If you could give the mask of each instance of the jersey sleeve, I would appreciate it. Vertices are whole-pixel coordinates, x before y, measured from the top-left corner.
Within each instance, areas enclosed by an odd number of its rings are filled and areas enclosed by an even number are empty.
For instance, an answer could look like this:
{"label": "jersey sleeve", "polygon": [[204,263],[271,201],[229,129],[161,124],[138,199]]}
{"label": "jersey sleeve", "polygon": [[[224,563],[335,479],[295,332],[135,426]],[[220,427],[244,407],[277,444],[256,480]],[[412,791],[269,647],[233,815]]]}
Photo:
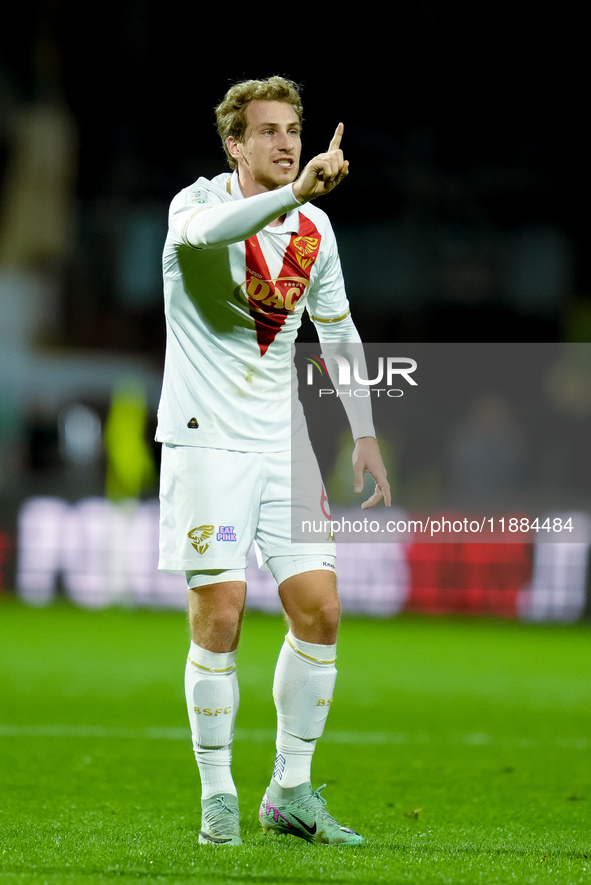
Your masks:
{"label": "jersey sleeve", "polygon": [[217,248],[243,241],[256,234],[277,217],[300,205],[290,185],[244,199],[234,199],[229,193],[227,198],[206,184],[187,189],[173,199],[169,214],[169,237],[175,245],[185,245],[197,249]]}
{"label": "jersey sleeve", "polygon": [[[333,353],[346,357],[351,365],[356,360],[363,377],[367,377],[363,347],[359,333],[353,321],[347,296],[335,236],[330,228],[328,234],[326,263],[321,266],[318,283],[312,286],[308,297],[307,308],[322,347],[323,356],[329,357]],[[351,428],[352,436],[356,440],[362,437],[376,437],[373,421],[370,397],[355,397],[351,389],[340,389],[338,375],[334,361],[327,358],[327,367],[332,381],[340,396]]]}
{"label": "jersey sleeve", "polygon": [[350,315],[350,308],[347,296],[336,240],[332,229],[329,225],[323,233],[323,256],[322,261],[316,263],[307,300],[307,308],[310,318],[318,330],[333,324],[339,324]]}

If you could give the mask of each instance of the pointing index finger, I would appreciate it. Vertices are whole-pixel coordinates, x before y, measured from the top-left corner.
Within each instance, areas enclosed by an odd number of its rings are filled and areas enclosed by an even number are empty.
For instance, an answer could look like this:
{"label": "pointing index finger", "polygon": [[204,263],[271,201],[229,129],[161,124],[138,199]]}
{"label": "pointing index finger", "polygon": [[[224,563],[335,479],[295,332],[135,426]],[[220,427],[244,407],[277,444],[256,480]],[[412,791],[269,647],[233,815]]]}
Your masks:
{"label": "pointing index finger", "polygon": [[339,123],[336,129],[333,137],[330,143],[328,150],[331,151],[337,150],[339,148],[343,133],[344,129],[343,123]]}

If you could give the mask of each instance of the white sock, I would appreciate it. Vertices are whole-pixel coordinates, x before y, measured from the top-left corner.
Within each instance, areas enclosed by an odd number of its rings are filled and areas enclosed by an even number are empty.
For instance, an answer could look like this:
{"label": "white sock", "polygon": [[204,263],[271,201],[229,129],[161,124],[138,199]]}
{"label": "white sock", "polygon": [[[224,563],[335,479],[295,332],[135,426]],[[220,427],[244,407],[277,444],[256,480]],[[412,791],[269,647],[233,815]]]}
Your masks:
{"label": "white sock", "polygon": [[221,653],[211,652],[191,642],[185,673],[185,693],[195,755],[201,779],[202,799],[206,799],[217,793],[237,794],[231,772],[233,732],[235,719],[239,704],[239,693],[235,662],[237,652]]}
{"label": "white sock", "polygon": [[335,667],[336,655],[336,645],[320,645],[305,642],[296,638],[289,632],[286,637],[278,658],[273,687],[278,723],[273,779],[282,787],[292,787],[311,780],[311,763],[317,740],[322,734],[331,703],[337,672]]}

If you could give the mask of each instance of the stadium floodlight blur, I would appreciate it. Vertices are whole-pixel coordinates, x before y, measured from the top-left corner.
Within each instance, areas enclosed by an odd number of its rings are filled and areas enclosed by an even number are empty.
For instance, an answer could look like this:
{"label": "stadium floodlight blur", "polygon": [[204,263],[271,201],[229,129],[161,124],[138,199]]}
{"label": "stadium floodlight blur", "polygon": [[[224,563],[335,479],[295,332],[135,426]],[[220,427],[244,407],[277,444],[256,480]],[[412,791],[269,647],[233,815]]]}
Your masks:
{"label": "stadium floodlight blur", "polygon": [[81,403],[71,403],[64,407],[58,415],[59,439],[59,446],[62,457],[67,462],[82,466],[92,465],[98,461],[102,447],[102,433],[100,417],[95,410]]}
{"label": "stadium floodlight blur", "polygon": [[[585,614],[588,559],[591,546],[591,520],[583,514],[573,514],[579,524],[585,519],[586,542],[533,544],[518,540],[512,543],[415,543],[408,533],[403,543],[371,543],[366,533],[361,541],[339,543],[339,555],[344,568],[339,588],[345,612],[389,617],[401,611],[488,614],[532,620],[576,621]],[[19,515],[17,588],[20,598],[33,605],[48,605],[61,594],[80,607],[95,609],[116,605],[184,610],[187,590],[180,576],[157,572],[158,502],[154,500],[113,503],[104,498],[90,498],[71,504],[57,497],[37,497],[24,502]],[[281,608],[271,576],[259,570],[253,553],[247,571],[249,608],[276,613]],[[358,509],[345,508],[334,512],[335,525],[360,522]],[[395,507],[389,513],[393,525],[408,526],[411,515]]]}
{"label": "stadium floodlight blur", "polygon": [[[369,384],[360,385],[364,395],[372,395],[381,446],[398,506],[382,513],[362,514],[347,482],[349,463],[339,445],[343,434],[339,405],[317,392],[329,388],[315,351],[303,344],[296,363],[308,424],[325,475],[331,507],[326,528],[335,534],[343,567],[339,586],[345,610],[381,615],[412,611],[491,613],[537,620],[577,621],[589,610],[587,592],[591,531],[588,444],[591,409],[589,345],[442,346],[405,344],[403,349],[392,345],[366,345],[369,379],[378,379],[381,355],[415,360],[414,386],[398,375],[402,396],[386,398]],[[157,572],[157,502],[140,494],[140,487],[111,499],[95,492],[68,498],[58,484],[48,495],[30,494],[18,508],[16,586],[22,599],[44,605],[61,593],[81,606],[98,607],[114,604],[183,608],[186,594],[175,576]],[[61,449],[88,474],[90,466],[79,463],[96,455],[98,418],[89,407],[76,403],[61,410]],[[278,611],[276,592],[253,564],[248,573],[248,604],[254,608]],[[140,403],[139,424],[146,416]]]}

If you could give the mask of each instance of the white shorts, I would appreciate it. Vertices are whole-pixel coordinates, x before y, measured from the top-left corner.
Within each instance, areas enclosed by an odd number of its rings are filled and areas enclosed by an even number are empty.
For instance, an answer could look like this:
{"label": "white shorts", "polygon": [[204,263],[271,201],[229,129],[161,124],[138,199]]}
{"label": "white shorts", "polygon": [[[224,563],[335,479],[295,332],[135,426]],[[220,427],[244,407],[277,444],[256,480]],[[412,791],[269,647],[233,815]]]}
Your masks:
{"label": "white shorts", "polygon": [[[256,453],[162,444],[160,499],[160,543],[159,570],[178,574],[206,570],[247,568],[251,545],[255,542],[259,568],[268,570],[266,563],[271,557],[304,554],[335,556],[335,544],[330,528],[326,529],[331,515],[317,462],[311,446],[295,449],[293,459],[291,451]],[[294,541],[294,529],[301,525],[303,520],[317,527],[316,533],[306,533],[306,542]]]}

